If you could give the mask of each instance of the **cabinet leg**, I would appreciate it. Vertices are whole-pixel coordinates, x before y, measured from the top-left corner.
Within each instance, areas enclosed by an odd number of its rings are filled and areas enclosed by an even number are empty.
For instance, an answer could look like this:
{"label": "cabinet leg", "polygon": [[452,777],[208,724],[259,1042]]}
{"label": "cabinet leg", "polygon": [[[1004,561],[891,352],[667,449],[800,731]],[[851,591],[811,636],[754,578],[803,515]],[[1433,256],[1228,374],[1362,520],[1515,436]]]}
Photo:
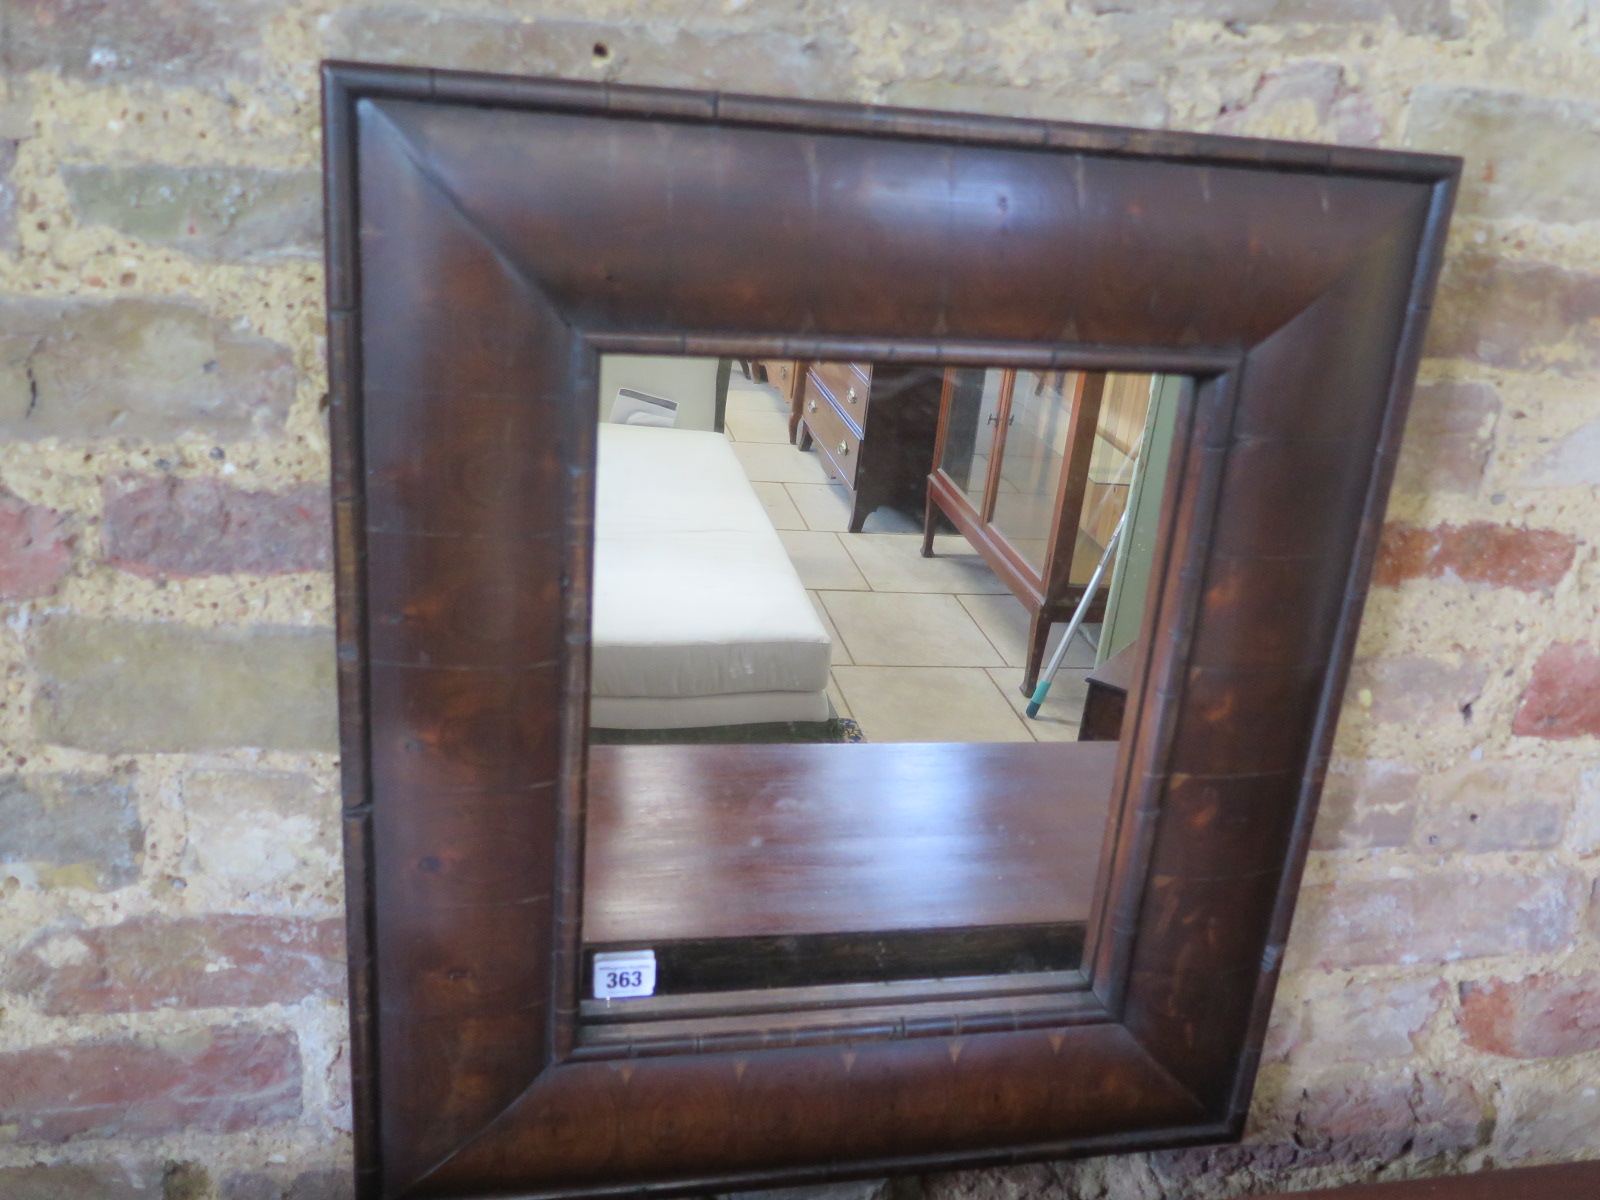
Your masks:
{"label": "cabinet leg", "polygon": [[796,443],[798,449],[803,452],[808,451],[811,446],[813,441],[810,429],[807,425],[801,424],[798,430],[798,439]]}
{"label": "cabinet leg", "polygon": [[1026,696],[1031,696],[1037,685],[1043,663],[1046,646],[1053,622],[1040,611],[1033,614],[1030,625],[1027,657],[1024,676],[1020,690]]}
{"label": "cabinet leg", "polygon": [[938,510],[930,493],[925,502],[925,509],[924,532],[921,550],[921,556],[925,558],[934,557],[933,543],[935,532]]}
{"label": "cabinet leg", "polygon": [[847,532],[854,533],[860,533],[865,521],[872,510],[861,503],[859,495],[853,504]]}

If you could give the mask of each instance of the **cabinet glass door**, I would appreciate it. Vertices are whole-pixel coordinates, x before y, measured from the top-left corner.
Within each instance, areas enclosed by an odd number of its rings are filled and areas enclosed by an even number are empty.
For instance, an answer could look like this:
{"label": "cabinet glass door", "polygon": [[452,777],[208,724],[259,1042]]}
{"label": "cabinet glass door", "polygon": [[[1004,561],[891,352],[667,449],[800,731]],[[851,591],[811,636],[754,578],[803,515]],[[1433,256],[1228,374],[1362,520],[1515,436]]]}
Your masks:
{"label": "cabinet glass door", "polygon": [[983,518],[990,513],[985,494],[994,451],[1006,378],[1011,372],[999,369],[955,368],[948,371],[949,409],[940,468],[961,491],[973,509]]}
{"label": "cabinet glass door", "polygon": [[1038,573],[1044,573],[1069,433],[1072,395],[1079,375],[1072,372],[1018,370],[1010,403],[1010,420],[997,482],[991,524]]}

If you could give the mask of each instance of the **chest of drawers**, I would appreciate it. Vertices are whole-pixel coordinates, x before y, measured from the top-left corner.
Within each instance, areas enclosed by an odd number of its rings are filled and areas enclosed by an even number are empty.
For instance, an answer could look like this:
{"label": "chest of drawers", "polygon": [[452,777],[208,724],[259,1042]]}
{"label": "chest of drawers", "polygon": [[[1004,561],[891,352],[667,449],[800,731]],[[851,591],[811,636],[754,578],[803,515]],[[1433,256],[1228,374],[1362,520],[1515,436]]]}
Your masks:
{"label": "chest of drawers", "polygon": [[924,510],[928,476],[932,468],[943,373],[931,367],[835,362],[803,363],[803,378],[798,386],[799,446],[803,451],[814,447],[830,477],[848,490],[851,508],[849,531],[859,532],[868,515],[886,504],[914,517]]}

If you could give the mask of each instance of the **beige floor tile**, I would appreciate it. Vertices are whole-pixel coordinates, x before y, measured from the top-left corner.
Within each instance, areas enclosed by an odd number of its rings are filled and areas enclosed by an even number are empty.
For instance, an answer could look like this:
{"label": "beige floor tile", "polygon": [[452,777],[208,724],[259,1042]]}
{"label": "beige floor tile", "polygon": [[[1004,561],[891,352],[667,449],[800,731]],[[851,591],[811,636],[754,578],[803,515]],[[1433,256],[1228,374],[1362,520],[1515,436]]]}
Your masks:
{"label": "beige floor tile", "polygon": [[974,668],[916,668],[863,666],[836,667],[833,675],[866,739],[873,742],[916,742],[1031,741],[1030,732],[994,686],[986,671]]}
{"label": "beige floor tile", "polygon": [[776,386],[746,379],[737,367],[730,376],[728,389],[727,404],[730,409],[738,405],[753,405],[757,403],[768,409],[781,407],[787,410],[787,404]]}
{"label": "beige floor tile", "polygon": [[1076,741],[1087,687],[1084,681],[1088,669],[1069,670],[1065,666],[1058,672],[1038,716],[1029,720],[1024,713],[1030,698],[1020,692],[1022,676],[1019,668],[989,668],[988,672],[999,692],[1023,721],[1034,738],[1039,741]]}
{"label": "beige floor tile", "polygon": [[1001,665],[1002,659],[960,603],[950,594],[854,592],[823,593],[822,598],[854,665],[983,667]]}
{"label": "beige floor tile", "polygon": [[772,443],[789,444],[788,421],[787,415],[780,410],[768,409],[755,410],[730,407],[725,416],[725,429],[733,435],[736,441],[746,443]]}
{"label": "beige floor tile", "polygon": [[764,505],[767,515],[776,530],[803,530],[807,527],[801,515],[794,505],[784,485],[780,483],[759,481],[751,484]]}
{"label": "beige floor tile", "polygon": [[965,540],[957,536],[942,536],[935,539],[935,557],[921,557],[921,534],[876,534],[864,533],[841,535],[846,548],[873,589],[888,592],[916,592],[957,594],[1004,593],[1008,590]]}
{"label": "beige floor tile", "polygon": [[800,451],[788,444],[735,441],[731,444],[745,470],[747,477],[753,481],[764,481],[788,483],[826,483],[827,476],[816,454]]}
{"label": "beige floor tile", "polygon": [[[813,484],[791,483],[786,485],[809,529],[847,532],[850,512],[849,492],[838,483]],[[881,507],[867,516],[862,532],[877,533],[916,533],[920,536],[921,528],[920,519],[916,520],[892,508]]]}
{"label": "beige floor tile", "polygon": [[[1030,619],[1027,609],[1012,594],[960,595],[958,599],[997,649],[1007,665],[1020,667],[1025,664]],[[1064,662],[1063,667],[1093,667],[1095,652],[1080,635],[1076,637]],[[1066,622],[1055,622],[1046,644],[1045,663],[1054,653],[1066,628]],[[1092,632],[1098,632],[1099,626],[1092,626]]]}
{"label": "beige floor tile", "polygon": [[819,593],[811,590],[808,595],[817,614],[832,641],[832,664],[848,664],[853,661],[836,628]]}
{"label": "beige floor tile", "polygon": [[840,541],[839,535],[824,532],[781,530],[779,536],[805,588],[817,590],[868,590],[868,585]]}
{"label": "beige floor tile", "polygon": [[834,713],[837,717],[852,718],[852,712],[830,671],[830,675],[827,687],[827,695],[833,707]]}

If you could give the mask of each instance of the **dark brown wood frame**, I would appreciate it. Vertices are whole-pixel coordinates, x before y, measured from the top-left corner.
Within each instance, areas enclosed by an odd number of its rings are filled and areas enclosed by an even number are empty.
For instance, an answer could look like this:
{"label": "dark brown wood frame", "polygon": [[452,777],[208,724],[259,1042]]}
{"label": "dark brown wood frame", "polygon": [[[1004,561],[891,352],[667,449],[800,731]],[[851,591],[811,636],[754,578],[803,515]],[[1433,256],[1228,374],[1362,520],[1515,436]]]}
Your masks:
{"label": "dark brown wood frame", "polygon": [[[1240,1133],[1445,237],[1459,161],[1427,156],[569,82],[331,64],[325,72],[329,342],[358,1171],[362,1197],[594,1194],[708,1190],[1224,1139]],[[1152,646],[1128,721],[1089,950],[1089,982],[1073,1012],[975,1021],[907,1015],[882,1027],[803,1036],[779,1027],[758,1043],[616,1059],[575,1054],[592,468],[598,355],[610,351],[1186,372],[1200,381],[1180,429],[1146,631]]]}

